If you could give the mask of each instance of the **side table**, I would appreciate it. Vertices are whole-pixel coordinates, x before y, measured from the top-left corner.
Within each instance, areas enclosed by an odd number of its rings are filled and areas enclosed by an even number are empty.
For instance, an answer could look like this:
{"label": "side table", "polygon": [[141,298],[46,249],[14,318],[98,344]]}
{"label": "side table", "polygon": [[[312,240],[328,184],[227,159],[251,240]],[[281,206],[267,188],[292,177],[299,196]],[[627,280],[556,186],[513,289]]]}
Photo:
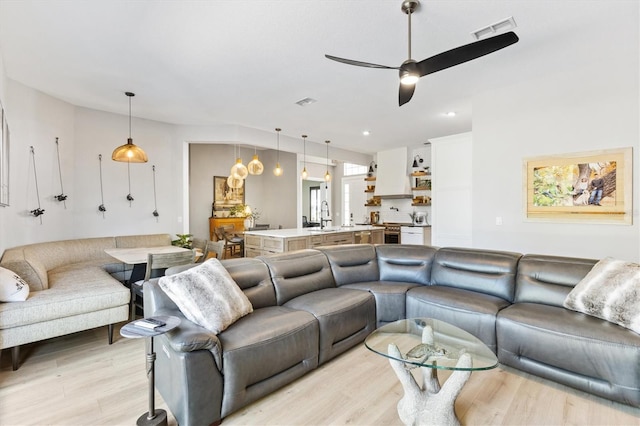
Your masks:
{"label": "side table", "polygon": [[149,338],[148,341],[146,359],[146,368],[149,384],[149,410],[138,418],[137,423],[138,426],[159,426],[157,425],[167,426],[167,415],[166,411],[161,409],[155,410],[155,392],[154,369],[154,364],[156,357],[153,344],[153,337],[166,333],[179,325],[181,320],[177,317],[171,316],[156,316],[152,319],[163,321],[166,325],[152,329],[147,329],[135,324],[145,319],[139,319],[128,323],[121,328],[120,335],[126,338]]}

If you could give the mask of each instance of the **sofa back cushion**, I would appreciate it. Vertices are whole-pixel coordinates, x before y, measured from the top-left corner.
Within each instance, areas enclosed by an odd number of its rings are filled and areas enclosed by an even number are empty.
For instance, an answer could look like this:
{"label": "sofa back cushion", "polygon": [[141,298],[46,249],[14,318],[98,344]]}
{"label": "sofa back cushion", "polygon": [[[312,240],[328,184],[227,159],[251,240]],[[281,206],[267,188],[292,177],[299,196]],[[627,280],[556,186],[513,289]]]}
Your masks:
{"label": "sofa back cushion", "polygon": [[92,238],[38,243],[5,250],[2,260],[2,266],[12,270],[22,277],[29,285],[31,291],[38,291],[49,288],[48,271],[70,264],[88,262],[99,260],[105,263],[113,262],[113,258],[105,253],[104,249],[116,247],[114,237],[103,237],[101,238]]}
{"label": "sofa back cushion", "polygon": [[319,248],[328,258],[335,281],[337,286],[362,282],[375,281],[379,280],[378,260],[376,254],[375,246],[368,244],[350,244],[348,245],[338,245]]}
{"label": "sofa back cushion", "polygon": [[589,272],[598,260],[566,257],[528,254],[522,257],[519,263],[516,284],[515,303],[537,303],[562,307],[565,299],[569,293]]}
{"label": "sofa back cushion", "polygon": [[376,246],[376,251],[381,281],[409,282],[428,286],[431,280],[432,266],[434,258],[437,248],[429,246],[413,245],[405,245],[388,244]]}
{"label": "sofa back cushion", "polygon": [[440,248],[435,256],[431,278],[432,285],[448,286],[492,295],[512,302],[514,298],[517,267],[521,254],[512,252],[495,251],[465,248]]}
{"label": "sofa back cushion", "polygon": [[336,287],[335,283],[327,257],[321,251],[310,249],[259,257],[268,266],[275,289],[277,304],[281,305],[294,298],[320,289]]}
{"label": "sofa back cushion", "polygon": [[271,279],[269,270],[266,264],[260,260],[255,258],[239,258],[235,259],[229,259],[221,261],[222,264],[229,273],[233,279],[246,295],[255,309],[276,305],[276,301],[275,290]]}
{"label": "sofa back cushion", "polygon": [[126,248],[149,247],[154,247],[171,245],[171,234],[149,234],[147,235],[135,235],[119,236],[115,237],[117,248]]}

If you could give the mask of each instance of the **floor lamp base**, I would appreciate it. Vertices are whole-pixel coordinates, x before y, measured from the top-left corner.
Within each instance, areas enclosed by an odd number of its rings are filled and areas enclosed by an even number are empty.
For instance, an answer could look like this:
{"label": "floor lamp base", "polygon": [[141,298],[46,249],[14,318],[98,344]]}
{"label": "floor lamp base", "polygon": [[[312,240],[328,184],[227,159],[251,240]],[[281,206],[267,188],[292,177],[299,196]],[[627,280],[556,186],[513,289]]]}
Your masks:
{"label": "floor lamp base", "polygon": [[165,410],[161,409],[155,409],[155,416],[151,419],[148,418],[148,412],[144,413],[143,415],[139,417],[136,424],[139,426],[168,426],[167,418],[167,414]]}

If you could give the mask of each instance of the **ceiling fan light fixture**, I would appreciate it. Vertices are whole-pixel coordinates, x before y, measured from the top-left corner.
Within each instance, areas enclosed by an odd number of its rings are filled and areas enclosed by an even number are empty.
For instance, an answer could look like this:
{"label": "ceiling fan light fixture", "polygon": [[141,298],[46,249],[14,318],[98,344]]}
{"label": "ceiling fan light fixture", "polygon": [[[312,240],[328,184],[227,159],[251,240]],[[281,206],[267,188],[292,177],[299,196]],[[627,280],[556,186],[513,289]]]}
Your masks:
{"label": "ceiling fan light fixture", "polygon": [[400,79],[400,83],[404,85],[413,85],[417,83],[419,79],[418,75],[411,74],[411,73],[407,71],[403,71],[402,74],[403,74]]}

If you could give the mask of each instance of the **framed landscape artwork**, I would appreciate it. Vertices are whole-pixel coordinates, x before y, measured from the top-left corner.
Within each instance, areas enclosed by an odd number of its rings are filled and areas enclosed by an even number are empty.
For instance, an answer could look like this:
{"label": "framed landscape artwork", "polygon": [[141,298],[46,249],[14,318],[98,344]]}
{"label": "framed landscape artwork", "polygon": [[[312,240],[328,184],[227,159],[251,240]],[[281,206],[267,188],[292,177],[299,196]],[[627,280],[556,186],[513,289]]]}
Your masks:
{"label": "framed landscape artwork", "polygon": [[523,160],[523,178],[524,210],[526,219],[534,221],[575,222],[585,222],[617,224],[632,224],[632,147],[616,149],[529,158]]}
{"label": "framed landscape artwork", "polygon": [[241,188],[234,189],[229,187],[226,176],[214,176],[213,211],[226,210],[236,205],[244,204],[245,200],[245,189],[246,181]]}

